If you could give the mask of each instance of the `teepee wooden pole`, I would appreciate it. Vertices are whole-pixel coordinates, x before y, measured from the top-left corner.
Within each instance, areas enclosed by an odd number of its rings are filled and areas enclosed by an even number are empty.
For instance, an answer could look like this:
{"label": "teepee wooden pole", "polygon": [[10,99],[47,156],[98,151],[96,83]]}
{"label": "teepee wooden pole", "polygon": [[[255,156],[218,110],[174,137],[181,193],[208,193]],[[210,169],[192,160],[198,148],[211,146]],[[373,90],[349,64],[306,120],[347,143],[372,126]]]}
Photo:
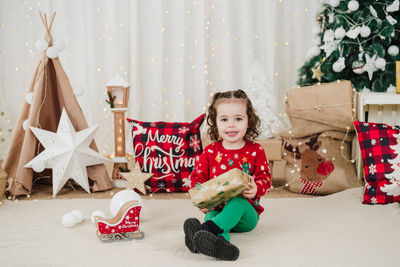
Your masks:
{"label": "teepee wooden pole", "polygon": [[42,13],[39,11],[39,15],[40,15],[43,26],[46,27]]}
{"label": "teepee wooden pole", "polygon": [[52,26],[53,22],[56,14],[56,12],[54,12],[50,20],[49,31],[50,33]]}

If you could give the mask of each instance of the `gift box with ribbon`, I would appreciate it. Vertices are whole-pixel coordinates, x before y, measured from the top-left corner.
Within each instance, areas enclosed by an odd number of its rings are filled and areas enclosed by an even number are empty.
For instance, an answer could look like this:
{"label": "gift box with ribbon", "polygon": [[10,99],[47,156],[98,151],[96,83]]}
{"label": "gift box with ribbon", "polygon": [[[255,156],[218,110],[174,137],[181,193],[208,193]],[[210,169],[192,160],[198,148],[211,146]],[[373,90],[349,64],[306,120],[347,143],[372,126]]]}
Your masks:
{"label": "gift box with ribbon", "polygon": [[212,209],[216,207],[222,203],[227,201],[243,193],[244,190],[249,188],[248,183],[250,179],[249,175],[239,169],[235,168],[220,175],[202,184],[198,184],[193,188],[188,191],[194,205],[200,208]]}
{"label": "gift box with ribbon", "polygon": [[292,125],[291,130],[295,137],[299,137],[299,135],[307,136],[319,132],[330,130],[336,130],[346,132],[347,127],[352,127],[353,118],[353,93],[352,86],[350,81],[337,81],[331,83],[321,84],[297,88],[290,90],[287,94],[287,102],[286,111]]}

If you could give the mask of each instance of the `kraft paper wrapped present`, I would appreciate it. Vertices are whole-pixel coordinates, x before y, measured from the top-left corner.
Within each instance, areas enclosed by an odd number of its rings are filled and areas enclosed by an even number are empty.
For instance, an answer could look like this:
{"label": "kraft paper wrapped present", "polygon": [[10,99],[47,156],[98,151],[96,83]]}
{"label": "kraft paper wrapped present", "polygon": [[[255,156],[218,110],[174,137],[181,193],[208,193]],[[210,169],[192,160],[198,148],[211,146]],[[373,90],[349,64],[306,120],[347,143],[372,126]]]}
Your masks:
{"label": "kraft paper wrapped present", "polygon": [[353,128],[352,122],[354,118],[353,105],[353,93],[351,81],[342,81],[297,88],[290,90],[287,94],[287,98],[286,111],[292,126],[289,134],[285,132],[279,134],[284,137],[292,137],[299,138],[330,130],[346,132],[347,127]]}
{"label": "kraft paper wrapped present", "polygon": [[196,185],[196,186],[188,191],[194,205],[200,208],[212,209],[216,207],[222,203],[227,201],[243,193],[243,191],[249,188],[248,183],[250,179],[249,175],[239,169],[235,168],[216,177],[204,183]]}

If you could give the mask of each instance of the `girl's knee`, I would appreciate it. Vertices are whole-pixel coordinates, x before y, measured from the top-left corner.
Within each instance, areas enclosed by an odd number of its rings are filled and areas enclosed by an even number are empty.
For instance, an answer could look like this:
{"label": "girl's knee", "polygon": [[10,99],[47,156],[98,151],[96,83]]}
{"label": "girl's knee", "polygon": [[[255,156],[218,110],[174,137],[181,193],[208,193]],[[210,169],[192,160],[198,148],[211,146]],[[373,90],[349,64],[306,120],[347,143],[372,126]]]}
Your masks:
{"label": "girl's knee", "polygon": [[239,197],[236,197],[228,201],[227,200],[227,204],[236,205],[240,205],[248,203],[248,201],[244,198],[241,196],[237,196]]}

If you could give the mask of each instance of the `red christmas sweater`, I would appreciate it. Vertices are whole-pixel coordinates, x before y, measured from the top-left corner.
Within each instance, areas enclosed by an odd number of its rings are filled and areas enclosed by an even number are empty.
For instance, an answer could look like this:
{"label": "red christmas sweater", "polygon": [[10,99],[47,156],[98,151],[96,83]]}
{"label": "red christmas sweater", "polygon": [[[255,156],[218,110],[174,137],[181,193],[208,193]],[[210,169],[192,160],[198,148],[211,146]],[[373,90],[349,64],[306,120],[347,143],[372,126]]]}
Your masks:
{"label": "red christmas sweater", "polygon": [[[229,150],[225,149],[222,144],[222,141],[217,141],[205,147],[204,151],[200,156],[190,177],[192,189],[197,183],[203,183],[220,175],[234,168],[238,168],[246,172],[254,177],[257,188],[256,196],[252,199],[247,199],[256,210],[259,215],[265,210],[260,204],[260,197],[269,192],[271,185],[271,177],[268,162],[264,150],[260,144],[250,141],[246,141],[245,146],[239,149]],[[220,206],[215,209],[221,208]]]}

